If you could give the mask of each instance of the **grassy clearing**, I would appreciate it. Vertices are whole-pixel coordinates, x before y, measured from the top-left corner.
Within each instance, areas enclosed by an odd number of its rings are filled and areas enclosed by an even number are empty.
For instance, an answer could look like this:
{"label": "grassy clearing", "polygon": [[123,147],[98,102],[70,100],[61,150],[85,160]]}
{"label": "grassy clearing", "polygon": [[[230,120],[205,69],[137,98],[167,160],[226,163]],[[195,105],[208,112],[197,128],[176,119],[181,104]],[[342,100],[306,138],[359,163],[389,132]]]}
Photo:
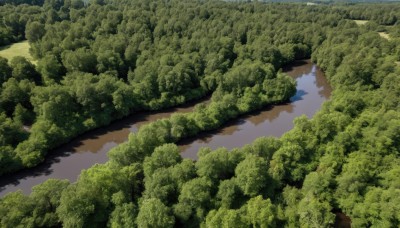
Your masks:
{"label": "grassy clearing", "polygon": [[352,20],[358,25],[365,25],[368,21],[369,20]]}
{"label": "grassy clearing", "polygon": [[29,52],[30,45],[29,45],[28,41],[23,41],[21,42],[20,42],[5,46],[1,47],[0,48],[0,56],[1,56],[9,60],[10,61],[13,57],[17,56],[21,56],[26,58],[34,64],[38,63],[35,61]]}
{"label": "grassy clearing", "polygon": [[399,67],[400,65],[400,61],[396,61],[396,63]]}
{"label": "grassy clearing", "polygon": [[384,38],[388,40],[390,40],[390,37],[388,33],[384,32],[379,32],[378,34],[383,38]]}
{"label": "grassy clearing", "polygon": [[[364,25],[370,21],[367,20],[352,20],[358,25]],[[388,33],[386,32],[379,32],[378,34],[383,38],[387,39],[388,41],[390,38],[390,37]],[[387,27],[389,27],[388,25]]]}

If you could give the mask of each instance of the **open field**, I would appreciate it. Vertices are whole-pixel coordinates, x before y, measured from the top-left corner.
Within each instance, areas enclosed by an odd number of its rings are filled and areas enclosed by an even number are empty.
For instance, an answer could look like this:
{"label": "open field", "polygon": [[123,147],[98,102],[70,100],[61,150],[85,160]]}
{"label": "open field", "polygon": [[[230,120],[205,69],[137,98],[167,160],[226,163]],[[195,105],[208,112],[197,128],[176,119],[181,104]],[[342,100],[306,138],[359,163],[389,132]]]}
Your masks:
{"label": "open field", "polygon": [[389,41],[390,37],[389,34],[385,32],[379,32],[378,34],[383,38],[388,39]]}
{"label": "open field", "polygon": [[[383,38],[388,39],[389,41],[390,37],[389,34],[386,32],[379,32],[378,34]],[[358,25],[365,25],[368,21],[369,20],[352,20]]]}
{"label": "open field", "polygon": [[1,56],[8,59],[10,61],[13,57],[18,56],[22,56],[26,58],[32,62],[34,64],[38,63],[35,61],[29,52],[30,45],[29,45],[28,41],[23,41],[21,42],[20,42],[5,46],[1,47],[0,48],[0,56]]}
{"label": "open field", "polygon": [[365,25],[368,21],[369,20],[352,20],[358,25]]}

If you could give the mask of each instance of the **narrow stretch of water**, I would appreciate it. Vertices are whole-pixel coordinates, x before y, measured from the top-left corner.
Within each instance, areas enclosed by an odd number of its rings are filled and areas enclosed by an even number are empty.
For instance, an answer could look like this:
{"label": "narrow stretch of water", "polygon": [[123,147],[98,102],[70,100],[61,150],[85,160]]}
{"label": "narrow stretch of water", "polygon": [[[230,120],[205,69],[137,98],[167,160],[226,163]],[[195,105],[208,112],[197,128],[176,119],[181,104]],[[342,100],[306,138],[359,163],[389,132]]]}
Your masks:
{"label": "narrow stretch of water", "polygon": [[209,147],[213,149],[224,147],[231,149],[237,147],[241,147],[252,142],[257,138],[263,136],[274,136],[279,137],[284,133],[293,128],[293,119],[304,114],[310,118],[319,110],[323,102],[329,98],[332,90],[323,73],[318,67],[307,60],[308,61],[298,61],[282,70],[297,81],[297,90],[296,95],[291,98],[290,103],[266,107],[262,110],[255,112],[232,121],[220,129],[214,131],[201,134],[192,139],[183,140],[180,144],[183,157],[188,158],[196,159],[198,150],[202,147]]}
{"label": "narrow stretch of water", "polygon": [[51,178],[62,179],[67,179],[72,182],[76,181],[79,175],[83,169],[87,169],[97,163],[104,163],[108,160],[107,153],[110,149],[127,140],[130,132],[137,132],[138,128],[142,125],[159,119],[166,118],[177,112],[184,113],[191,112],[196,104],[203,102],[208,102],[208,99],[196,103],[192,102],[178,107],[157,112],[145,112],[136,114],[114,122],[108,126],[91,131],[79,136],[68,143],[50,152],[46,157],[45,162],[36,167],[30,169],[22,170],[13,174],[2,176],[0,180],[0,198],[7,193],[20,189],[27,194],[31,192],[31,188]]}
{"label": "narrow stretch of water", "polygon": [[[297,80],[297,94],[286,104],[266,107],[262,110],[242,117],[227,124],[219,130],[201,134],[191,139],[183,140],[180,144],[183,157],[196,159],[198,148],[206,146],[215,149],[219,147],[225,147],[229,149],[245,145],[262,136],[280,136],[292,128],[294,118],[304,114],[311,118],[324,101],[330,97],[331,89],[320,69],[309,61],[298,61],[282,70]],[[106,127],[83,134],[70,142],[49,153],[44,163],[32,169],[23,170],[14,174],[1,177],[0,184],[0,196],[13,191],[20,189],[25,193],[30,193],[32,187],[43,182],[49,178],[68,179],[72,182],[76,181],[82,170],[88,168],[97,163],[105,163],[108,159],[106,155],[110,149],[127,140],[130,132],[136,132],[141,125],[163,118],[167,117],[176,112],[190,112],[196,104],[192,103],[178,108],[157,112],[136,114],[113,123]]]}

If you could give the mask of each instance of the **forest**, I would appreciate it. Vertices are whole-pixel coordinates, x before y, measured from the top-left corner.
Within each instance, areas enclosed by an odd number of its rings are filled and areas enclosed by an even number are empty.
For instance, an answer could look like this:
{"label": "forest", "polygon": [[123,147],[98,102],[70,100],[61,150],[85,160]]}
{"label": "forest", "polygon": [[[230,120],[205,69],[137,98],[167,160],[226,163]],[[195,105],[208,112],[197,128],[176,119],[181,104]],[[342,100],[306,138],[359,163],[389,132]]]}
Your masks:
{"label": "forest", "polygon": [[[333,227],[338,213],[350,217],[352,227],[400,227],[400,3],[366,4],[332,4],[310,5],[295,3],[232,2],[227,1],[129,0],[60,0],[26,1],[3,1],[0,7],[0,47],[28,39],[35,64],[24,57],[0,58],[0,177],[39,165],[53,149],[90,130],[109,125],[112,121],[147,110],[160,110],[211,96],[211,103],[197,105],[191,113],[179,114],[144,125],[124,143],[108,152],[109,161],[82,171],[77,182],[71,184],[68,180],[50,179],[34,187],[29,195],[17,191],[0,198],[0,227]],[[243,147],[232,150],[201,148],[196,161],[181,158],[176,142],[222,126],[231,120],[266,106],[287,102],[296,92],[296,82],[282,71],[282,67],[297,60],[310,58],[322,69],[334,90],[332,96],[312,119],[300,115],[294,122],[294,128],[279,138],[262,137]],[[366,21],[361,25],[355,22]]]}

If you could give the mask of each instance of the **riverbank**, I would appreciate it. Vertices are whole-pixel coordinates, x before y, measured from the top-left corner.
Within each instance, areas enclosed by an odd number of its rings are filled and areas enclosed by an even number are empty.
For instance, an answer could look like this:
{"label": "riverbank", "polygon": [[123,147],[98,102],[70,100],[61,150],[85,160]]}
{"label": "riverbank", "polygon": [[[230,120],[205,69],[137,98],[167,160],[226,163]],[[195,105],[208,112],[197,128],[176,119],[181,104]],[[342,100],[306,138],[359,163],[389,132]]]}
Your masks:
{"label": "riverbank", "polygon": [[[290,103],[278,105],[268,106],[263,109],[229,122],[221,129],[201,134],[192,138],[185,139],[180,142],[183,157],[196,158],[198,147],[205,146],[213,148],[223,146],[230,148],[241,146],[250,143],[256,138],[267,135],[279,136],[293,127],[293,118],[304,114],[310,117],[319,109],[321,104],[330,96],[331,89],[322,72],[308,60],[296,62],[284,68],[284,72],[297,80],[297,94],[291,98]],[[0,181],[0,196],[13,191],[20,189],[25,193],[30,193],[32,187],[50,178],[67,179],[72,182],[76,181],[82,170],[90,167],[97,163],[104,163],[108,160],[107,153],[110,149],[127,140],[130,132],[137,132],[140,126],[170,116],[175,113],[186,113],[192,111],[197,102],[193,102],[179,107],[159,112],[148,112],[130,116],[114,122],[109,126],[90,131],[49,153],[44,163],[35,168],[20,171]],[[208,103],[207,99],[197,103]]]}

